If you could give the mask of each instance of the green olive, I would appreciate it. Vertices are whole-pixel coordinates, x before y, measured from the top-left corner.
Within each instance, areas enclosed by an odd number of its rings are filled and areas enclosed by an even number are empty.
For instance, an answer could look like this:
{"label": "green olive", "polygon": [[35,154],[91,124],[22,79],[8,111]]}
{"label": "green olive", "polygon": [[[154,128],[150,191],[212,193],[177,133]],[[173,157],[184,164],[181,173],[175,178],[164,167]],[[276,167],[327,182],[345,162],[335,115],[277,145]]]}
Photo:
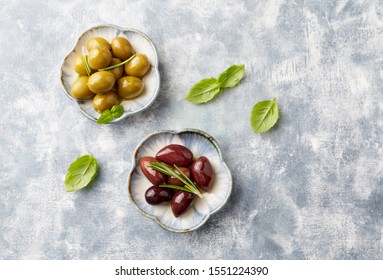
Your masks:
{"label": "green olive", "polygon": [[102,95],[96,95],[93,100],[93,106],[95,110],[101,113],[102,112],[108,109],[111,109],[114,105],[118,105],[120,103],[118,95],[114,92],[111,91]]}
{"label": "green olive", "polygon": [[94,94],[94,93],[90,91],[87,84],[89,79],[88,76],[81,76],[75,80],[71,87],[71,92],[73,97],[77,99],[83,100],[91,98]]}
{"label": "green olive", "polygon": [[113,87],[115,83],[115,78],[113,73],[106,71],[100,71],[93,74],[89,77],[88,84],[89,89],[93,92],[97,94],[102,94],[107,92],[111,90]]}
{"label": "green olive", "polygon": [[94,48],[89,52],[88,57],[88,63],[91,69],[95,70],[107,67],[110,63],[112,58],[111,52],[108,49],[104,48]]}
{"label": "green olive", "polygon": [[120,78],[118,81],[118,87],[117,92],[120,97],[125,98],[133,98],[139,96],[142,92],[144,88],[144,84],[142,80],[136,77],[132,76],[127,76]]}
{"label": "green olive", "polygon": [[128,75],[137,77],[141,77],[146,74],[150,67],[150,63],[146,55],[142,54],[136,54],[136,55],[132,60],[125,64],[125,73]]}
{"label": "green olive", "polygon": [[[109,71],[114,74],[116,82],[119,78],[121,78],[122,77],[124,69],[123,70],[123,66],[118,66],[120,67],[113,68],[113,69]],[[109,66],[111,66],[115,65],[122,62],[121,61],[119,58],[112,58],[111,62]]]}
{"label": "green olive", "polygon": [[122,60],[122,61],[128,59],[133,53],[133,48],[129,41],[126,38],[122,37],[116,37],[112,40],[111,45],[111,46],[114,56]]}
{"label": "green olive", "polygon": [[87,75],[87,72],[85,68],[83,60],[83,56],[81,55],[80,55],[75,58],[74,67],[74,69],[78,74],[83,75]]}
{"label": "green olive", "polygon": [[86,44],[87,50],[89,51],[95,48],[106,48],[109,50],[111,50],[111,46],[107,40],[101,37],[93,37],[89,39]]}

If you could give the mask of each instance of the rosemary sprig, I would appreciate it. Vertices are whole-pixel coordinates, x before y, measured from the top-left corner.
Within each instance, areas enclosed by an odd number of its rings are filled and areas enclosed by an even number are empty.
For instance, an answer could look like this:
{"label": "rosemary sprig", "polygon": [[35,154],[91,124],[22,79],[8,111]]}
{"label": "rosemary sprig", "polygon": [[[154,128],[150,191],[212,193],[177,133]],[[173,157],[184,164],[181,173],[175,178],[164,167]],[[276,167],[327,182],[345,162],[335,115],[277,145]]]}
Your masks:
{"label": "rosemary sprig", "polygon": [[160,185],[160,187],[165,187],[182,190],[183,191],[187,191],[191,193],[195,194],[201,198],[202,198],[202,195],[200,191],[196,185],[175,165],[174,164],[174,168],[180,173],[175,172],[170,166],[164,163],[160,162],[151,162],[148,166],[148,167],[156,170],[166,175],[175,177],[183,183],[185,184],[184,186],[166,185]]}
{"label": "rosemary sprig", "polygon": [[124,61],[114,65],[106,67],[107,68],[97,69],[100,71],[105,71],[113,69],[123,65],[132,60],[136,55],[137,54],[133,54],[133,55]]}
{"label": "rosemary sprig", "polygon": [[158,186],[165,188],[169,188],[183,191],[190,192],[188,189],[182,186],[167,184],[162,184]]}
{"label": "rosemary sprig", "polygon": [[91,74],[91,69],[88,63],[85,52],[85,48],[83,45],[82,50],[82,58],[84,65],[86,71],[89,77]]}

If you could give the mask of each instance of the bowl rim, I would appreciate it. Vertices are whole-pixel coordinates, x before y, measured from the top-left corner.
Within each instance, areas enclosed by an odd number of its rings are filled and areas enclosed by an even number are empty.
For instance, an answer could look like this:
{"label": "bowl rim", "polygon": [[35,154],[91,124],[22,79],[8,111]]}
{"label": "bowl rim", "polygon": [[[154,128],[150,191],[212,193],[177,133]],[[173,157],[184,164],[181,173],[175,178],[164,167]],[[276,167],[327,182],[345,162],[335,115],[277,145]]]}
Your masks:
{"label": "bowl rim", "polygon": [[[153,220],[162,227],[170,231],[175,232],[190,232],[199,228],[205,224],[212,214],[217,212],[226,204],[228,200],[231,195],[233,186],[232,177],[231,173],[223,158],[220,146],[216,140],[212,136],[205,132],[201,130],[192,128],[185,128],[187,129],[169,130],[161,130],[148,134],[144,139],[139,142],[134,151],[132,158],[132,166],[129,173],[128,178],[128,194],[131,201],[141,214]],[[227,174],[229,182],[229,188],[224,200],[221,203],[219,207],[214,210],[209,212],[199,224],[193,227],[185,229],[175,229],[168,226],[160,222],[157,217],[146,212],[138,206],[134,200],[131,190],[131,179],[136,168],[136,159],[142,145],[149,139],[157,136],[163,134],[170,134],[177,135],[185,133],[194,133],[204,137],[208,139],[212,144],[218,153],[221,164]]]}
{"label": "bowl rim", "polygon": [[126,112],[121,118],[115,119],[107,124],[112,124],[120,121],[130,116],[145,110],[153,104],[157,97],[159,93],[161,82],[159,70],[158,52],[153,42],[148,35],[137,29],[133,28],[126,28],[111,24],[101,24],[99,25],[93,26],[85,30],[76,40],[74,45],[70,51],[66,54],[60,66],[60,83],[64,92],[67,97],[75,103],[82,114],[92,121],[97,122],[97,119],[85,112],[79,100],[75,99],[66,89],[64,85],[63,72],[63,68],[65,63],[67,59],[71,54],[75,52],[76,47],[80,40],[85,34],[94,29],[107,27],[108,28],[112,28],[123,33],[127,31],[136,33],[146,39],[151,46],[154,52],[156,60],[155,63],[152,63],[153,69],[157,78],[158,83],[153,95],[153,96],[148,103],[138,110],[131,112]]}

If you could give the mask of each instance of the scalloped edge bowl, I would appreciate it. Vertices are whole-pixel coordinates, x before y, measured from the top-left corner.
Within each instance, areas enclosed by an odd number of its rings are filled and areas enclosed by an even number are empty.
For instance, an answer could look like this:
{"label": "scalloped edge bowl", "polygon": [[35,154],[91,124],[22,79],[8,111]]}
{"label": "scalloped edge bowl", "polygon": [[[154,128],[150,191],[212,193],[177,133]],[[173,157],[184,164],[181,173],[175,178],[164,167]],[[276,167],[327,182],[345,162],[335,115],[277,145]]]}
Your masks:
{"label": "scalloped edge bowl", "polygon": [[[210,215],[221,209],[225,204],[230,196],[232,189],[232,179],[230,171],[224,161],[222,155],[219,145],[215,139],[205,132],[195,129],[185,129],[181,130],[164,130],[150,134],[143,139],[138,145],[133,155],[132,167],[129,174],[128,181],[128,191],[130,199],[139,211],[147,217],[156,221],[159,225],[168,230],[175,232],[187,232],[192,231],[202,226],[209,219]],[[143,174],[139,165],[139,159],[143,156],[154,156],[160,149],[169,144],[180,144],[189,148],[193,153],[194,157],[205,156],[209,159],[214,170],[215,174],[212,190],[204,193],[202,199],[197,198],[192,207],[179,217],[175,218],[171,210],[170,204],[158,205],[154,206],[146,203],[144,195],[145,191],[152,185]]]}
{"label": "scalloped edge bowl", "polygon": [[156,49],[153,43],[146,34],[138,30],[129,28],[123,28],[113,25],[106,24],[92,27],[84,32],[78,39],[74,47],[64,59],[60,69],[60,77],[62,86],[67,97],[71,99],[77,106],[80,111],[88,118],[96,122],[100,114],[93,109],[92,100],[76,100],[71,94],[71,85],[78,76],[73,67],[76,56],[82,54],[82,46],[85,46],[86,42],[89,38],[97,36],[105,38],[110,42],[115,36],[123,36],[129,40],[137,53],[143,53],[147,55],[151,63],[151,67],[149,71],[143,78],[145,87],[143,93],[139,96],[133,99],[127,100],[123,100],[120,104],[124,106],[124,114],[119,118],[112,121],[114,123],[148,108],[154,101],[158,95],[160,86],[160,75],[158,67],[158,57]]}

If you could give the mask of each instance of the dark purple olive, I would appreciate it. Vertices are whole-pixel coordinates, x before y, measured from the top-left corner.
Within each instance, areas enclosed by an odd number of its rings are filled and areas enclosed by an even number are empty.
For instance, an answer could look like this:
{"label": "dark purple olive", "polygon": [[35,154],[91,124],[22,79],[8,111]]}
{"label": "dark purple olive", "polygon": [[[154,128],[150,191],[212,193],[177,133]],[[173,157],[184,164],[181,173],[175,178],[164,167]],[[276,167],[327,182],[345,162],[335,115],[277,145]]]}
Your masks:
{"label": "dark purple olive", "polygon": [[147,156],[140,158],[140,167],[145,176],[146,176],[151,183],[157,186],[164,183],[166,180],[166,176],[158,171],[148,167],[148,165],[152,162],[158,162],[158,160],[156,158],[148,156]]}
{"label": "dark purple olive", "polygon": [[189,166],[191,163],[193,159],[193,155],[191,151],[187,148],[181,145],[175,144],[170,144],[161,149],[156,155],[156,158],[161,161],[170,165],[174,165],[175,164],[178,166]]}
{"label": "dark purple olive", "polygon": [[145,193],[145,199],[147,203],[153,205],[157,205],[166,202],[170,201],[172,199],[173,193],[170,189],[160,187],[156,186],[150,186]]}
{"label": "dark purple olive", "polygon": [[[172,176],[169,176],[167,179],[167,184],[182,186],[186,185],[178,179]],[[180,170],[189,178],[191,178],[191,172],[189,168],[183,167],[179,167]],[[173,170],[177,173],[180,173],[174,168]]]}
{"label": "dark purple olive", "polygon": [[197,158],[193,163],[191,169],[192,175],[194,180],[198,187],[208,192],[212,187],[214,178],[214,172],[211,165],[209,160],[205,157],[204,156]]}
{"label": "dark purple olive", "polygon": [[193,194],[188,192],[182,191],[177,191],[174,195],[171,201],[171,208],[173,213],[176,218],[183,214],[184,212],[190,208],[193,202],[196,197],[197,196]]}

